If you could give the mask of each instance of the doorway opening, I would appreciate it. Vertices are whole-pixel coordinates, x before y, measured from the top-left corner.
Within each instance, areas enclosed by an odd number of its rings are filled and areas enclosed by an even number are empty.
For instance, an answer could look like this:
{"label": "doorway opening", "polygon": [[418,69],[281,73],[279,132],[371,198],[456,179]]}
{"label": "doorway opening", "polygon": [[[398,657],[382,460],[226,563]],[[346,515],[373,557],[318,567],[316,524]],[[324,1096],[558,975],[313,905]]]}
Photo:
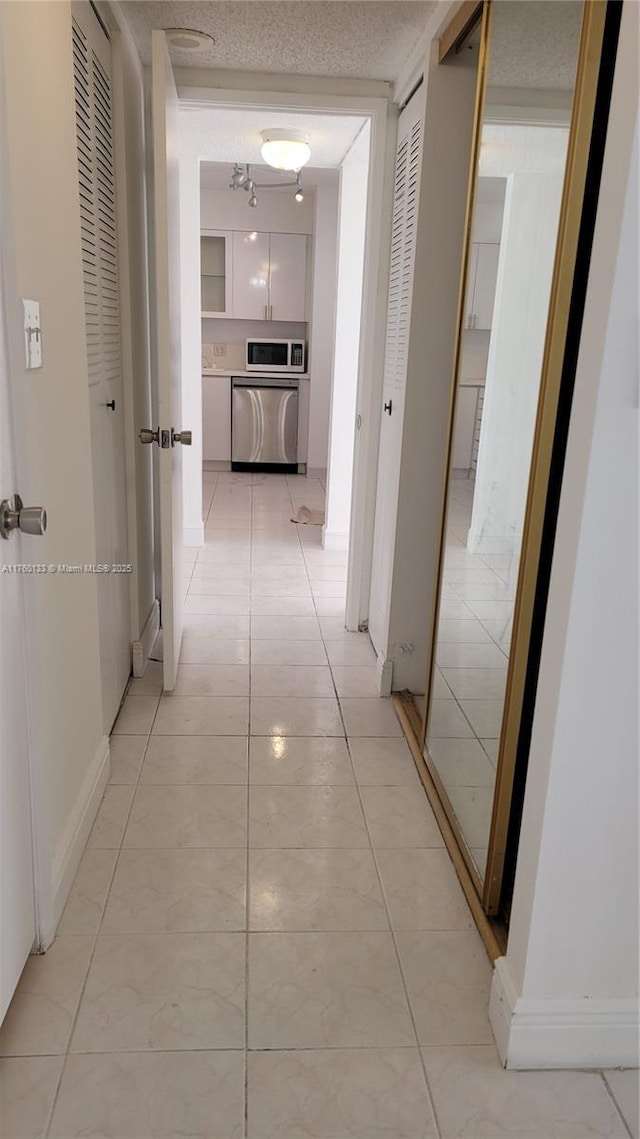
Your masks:
{"label": "doorway opening", "polygon": [[[309,507],[318,541],[325,549],[350,552],[346,626],[356,630],[367,616],[367,550],[352,532],[351,517],[360,518],[372,454],[357,435],[371,432],[370,417],[364,415],[376,374],[368,363],[377,299],[364,268],[378,259],[380,235],[376,222],[380,192],[374,174],[384,162],[377,108],[363,106],[322,108],[318,99],[298,99],[308,106],[239,102],[236,94],[227,101],[197,92],[180,92],[180,148],[183,423],[193,426],[194,446],[184,460],[184,539],[187,546],[200,546],[203,540],[202,474],[235,470],[269,479],[273,474],[299,474],[308,480],[299,508]],[[312,159],[300,172],[288,177],[266,165],[261,157],[261,133],[287,125],[308,139]],[[233,189],[234,169],[243,171],[245,183]]]}

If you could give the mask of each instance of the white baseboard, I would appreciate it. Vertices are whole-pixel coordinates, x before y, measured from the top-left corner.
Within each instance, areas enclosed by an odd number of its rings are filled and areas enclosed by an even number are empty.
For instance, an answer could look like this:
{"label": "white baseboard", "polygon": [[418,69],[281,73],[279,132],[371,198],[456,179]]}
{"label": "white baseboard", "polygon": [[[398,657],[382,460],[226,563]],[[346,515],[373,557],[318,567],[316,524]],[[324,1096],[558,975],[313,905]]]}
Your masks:
{"label": "white baseboard", "polygon": [[376,678],[380,696],[383,697],[389,697],[392,691],[393,669],[393,660],[389,658],[378,657],[376,664]]}
{"label": "white baseboard", "polygon": [[633,999],[605,999],[535,1000],[519,998],[509,971],[506,957],[496,960],[492,984],[489,1015],[502,1063],[509,1069],[536,1069],[637,1067],[639,1062],[640,1020],[638,1002]]}
{"label": "white baseboard", "polygon": [[322,549],[346,551],[349,547],[349,532],[330,531],[324,526],[322,534]]}
{"label": "white baseboard", "polygon": [[74,880],[76,872],[99,808],[110,774],[110,754],[109,737],[103,736],[94,756],[69,819],[54,855],[51,873],[51,904],[42,906],[40,911],[42,915],[46,915],[44,928],[38,930],[38,942],[43,949],[47,948],[53,940]]}
{"label": "white baseboard", "polygon": [[223,472],[227,472],[231,471],[231,465],[230,461],[204,460],[202,465],[204,471],[214,472],[218,471]]}
{"label": "white baseboard", "polygon": [[185,547],[200,547],[204,546],[204,523],[200,521],[200,524],[193,527],[185,527],[183,531],[183,543]]}
{"label": "white baseboard", "polygon": [[132,669],[134,677],[139,677],[143,676],[154,644],[160,628],[160,609],[158,600],[155,598],[143,629],[140,640],[132,642]]}

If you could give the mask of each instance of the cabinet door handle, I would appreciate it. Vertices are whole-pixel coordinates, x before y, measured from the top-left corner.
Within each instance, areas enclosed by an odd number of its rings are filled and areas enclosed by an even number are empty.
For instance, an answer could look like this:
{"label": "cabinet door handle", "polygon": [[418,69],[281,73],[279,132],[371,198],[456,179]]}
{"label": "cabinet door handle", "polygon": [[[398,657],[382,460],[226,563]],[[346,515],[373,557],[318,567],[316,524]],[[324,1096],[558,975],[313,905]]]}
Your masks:
{"label": "cabinet door handle", "polygon": [[264,320],[266,321],[268,318],[268,307],[265,303],[264,310]]}
{"label": "cabinet door handle", "polygon": [[269,320],[273,320],[273,305],[270,305],[269,308]]}

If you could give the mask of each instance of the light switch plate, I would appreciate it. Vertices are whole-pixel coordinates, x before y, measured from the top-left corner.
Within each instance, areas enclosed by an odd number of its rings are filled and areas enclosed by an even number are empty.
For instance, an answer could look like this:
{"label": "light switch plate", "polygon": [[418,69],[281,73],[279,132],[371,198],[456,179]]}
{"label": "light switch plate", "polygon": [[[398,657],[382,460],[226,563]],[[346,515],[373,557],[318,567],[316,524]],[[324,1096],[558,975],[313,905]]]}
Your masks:
{"label": "light switch plate", "polygon": [[24,319],[25,354],[26,368],[30,370],[40,368],[42,364],[42,340],[40,320],[40,303],[32,299],[23,299]]}

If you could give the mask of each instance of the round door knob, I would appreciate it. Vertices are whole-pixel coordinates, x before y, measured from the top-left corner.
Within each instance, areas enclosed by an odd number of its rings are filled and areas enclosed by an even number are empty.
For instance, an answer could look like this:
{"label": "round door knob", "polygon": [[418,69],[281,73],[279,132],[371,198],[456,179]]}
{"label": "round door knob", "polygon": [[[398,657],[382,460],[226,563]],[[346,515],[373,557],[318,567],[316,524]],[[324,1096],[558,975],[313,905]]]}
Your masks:
{"label": "round door knob", "polygon": [[184,430],[179,433],[172,429],[172,445],[179,443],[189,446],[192,446],[192,432],[188,430]]}
{"label": "round door knob", "polygon": [[46,509],[36,506],[34,507],[23,507],[19,512],[18,526],[21,532],[32,535],[41,536],[45,533],[47,526],[47,516]]}
{"label": "round door knob", "polygon": [[46,510],[41,507],[24,507],[20,496],[16,494],[13,498],[13,502],[7,498],[0,503],[0,538],[9,539],[12,533],[16,530],[36,536],[44,535],[47,525],[47,517]]}

